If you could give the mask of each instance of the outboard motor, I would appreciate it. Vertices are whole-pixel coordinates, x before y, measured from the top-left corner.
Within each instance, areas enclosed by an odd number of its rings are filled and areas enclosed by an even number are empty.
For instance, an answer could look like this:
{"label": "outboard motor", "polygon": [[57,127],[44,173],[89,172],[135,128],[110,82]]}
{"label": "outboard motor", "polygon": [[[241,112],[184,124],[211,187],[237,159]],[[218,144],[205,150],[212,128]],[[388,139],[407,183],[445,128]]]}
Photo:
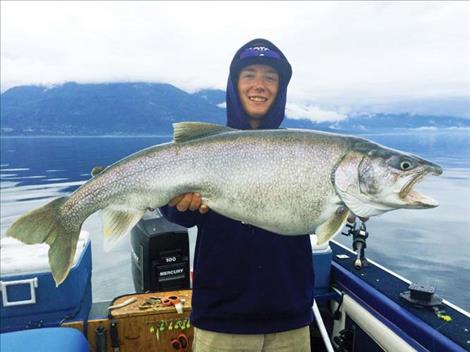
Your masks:
{"label": "outboard motor", "polygon": [[146,213],[131,231],[131,256],[133,281],[136,292],[140,293],[149,291],[154,292],[180,290],[190,288],[189,236],[186,228],[168,221],[157,210],[150,213]]}

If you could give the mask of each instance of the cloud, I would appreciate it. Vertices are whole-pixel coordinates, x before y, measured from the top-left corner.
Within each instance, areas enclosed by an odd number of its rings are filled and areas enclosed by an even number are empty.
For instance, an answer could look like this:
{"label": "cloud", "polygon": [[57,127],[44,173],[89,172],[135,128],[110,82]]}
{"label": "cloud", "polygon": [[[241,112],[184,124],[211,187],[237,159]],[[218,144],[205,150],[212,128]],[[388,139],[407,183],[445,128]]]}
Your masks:
{"label": "cloud", "polygon": [[249,40],[258,37],[268,38],[281,47],[292,64],[294,73],[289,89],[289,99],[294,102],[309,102],[312,106],[337,105],[365,105],[392,100],[440,97],[468,96],[470,91],[470,34],[467,23],[470,15],[470,4],[466,2],[202,2],[127,2],[117,1],[95,2],[71,2],[37,1],[27,2],[1,1],[1,91],[20,84],[55,84],[70,81],[85,82],[130,81],[167,82],[191,92],[206,88],[225,88],[229,64],[236,49]]}
{"label": "cloud", "polygon": [[317,106],[295,104],[291,103],[286,103],[286,115],[289,119],[293,119],[298,120],[303,119],[310,120],[316,122],[322,122],[329,121],[333,122],[342,120],[347,118],[347,115],[334,111],[323,110]]}

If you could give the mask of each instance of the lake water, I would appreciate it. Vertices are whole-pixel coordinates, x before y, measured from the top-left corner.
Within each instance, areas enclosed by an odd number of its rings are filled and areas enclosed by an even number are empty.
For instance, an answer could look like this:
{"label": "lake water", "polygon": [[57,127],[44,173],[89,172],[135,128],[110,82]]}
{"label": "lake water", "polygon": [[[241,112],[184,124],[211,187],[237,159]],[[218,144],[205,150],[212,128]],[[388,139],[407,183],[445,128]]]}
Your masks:
{"label": "lake water", "polygon": [[[441,202],[438,208],[427,210],[398,210],[371,219],[367,222],[369,234],[367,256],[413,281],[434,286],[439,295],[469,311],[470,307],[470,189],[470,131],[447,130],[443,131],[406,131],[362,136],[391,147],[415,153],[443,166],[444,174],[439,177],[428,177],[416,188]],[[97,165],[108,165],[140,149],[169,140],[170,137],[10,137],[1,139],[1,236],[16,217],[24,212],[44,204],[54,198],[71,192],[88,179],[90,170]],[[131,277],[129,237],[127,237],[108,253],[104,253],[99,214],[94,214],[84,223],[83,228],[91,233],[93,257],[93,296],[95,301],[106,300],[134,290]],[[190,248],[194,248],[196,232],[193,228],[190,232]],[[337,240],[344,244],[351,245],[351,239],[338,235]]]}

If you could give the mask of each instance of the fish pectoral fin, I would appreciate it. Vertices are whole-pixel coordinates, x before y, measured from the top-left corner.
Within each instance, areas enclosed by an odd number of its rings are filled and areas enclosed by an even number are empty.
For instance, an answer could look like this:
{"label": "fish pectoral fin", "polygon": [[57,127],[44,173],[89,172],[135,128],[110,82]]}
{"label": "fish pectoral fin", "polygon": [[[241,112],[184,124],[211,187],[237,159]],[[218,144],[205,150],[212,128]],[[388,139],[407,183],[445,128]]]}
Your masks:
{"label": "fish pectoral fin", "polygon": [[118,241],[120,239],[130,231],[144,215],[145,211],[136,209],[126,208],[107,207],[107,208],[102,209],[101,213],[103,225],[103,233],[105,237],[105,250],[108,250],[114,246]]}
{"label": "fish pectoral fin", "polygon": [[189,141],[195,139],[209,136],[214,135],[225,132],[235,131],[235,129],[228,127],[216,124],[197,122],[180,122],[178,123],[173,123],[173,127],[174,131],[173,140],[174,142],[179,143]]}
{"label": "fish pectoral fin", "polygon": [[315,232],[317,239],[317,244],[321,245],[322,244],[328,241],[341,231],[347,220],[349,213],[349,209],[346,207],[339,207],[333,216],[316,228]]}

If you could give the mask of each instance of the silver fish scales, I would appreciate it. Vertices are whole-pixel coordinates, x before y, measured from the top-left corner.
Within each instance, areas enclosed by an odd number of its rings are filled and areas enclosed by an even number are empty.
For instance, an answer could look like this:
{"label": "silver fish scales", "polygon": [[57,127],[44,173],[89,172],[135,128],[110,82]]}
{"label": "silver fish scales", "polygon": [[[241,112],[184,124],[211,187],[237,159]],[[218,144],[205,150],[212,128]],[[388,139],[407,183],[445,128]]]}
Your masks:
{"label": "silver fish scales", "polygon": [[187,122],[175,124],[174,142],[154,146],[131,155],[104,169],[69,196],[57,199],[20,217],[8,230],[6,234],[27,243],[47,242],[50,246],[49,257],[52,272],[58,286],[66,278],[71,266],[81,226],[90,215],[101,209],[104,236],[112,241],[127,233],[140,220],[147,208],[157,208],[167,204],[173,197],[188,192],[200,192],[203,201],[210,209],[230,218],[283,235],[297,235],[316,232],[319,243],[327,241],[340,231],[350,213],[363,217],[375,216],[399,208],[431,208],[438,205],[435,201],[412,190],[413,186],[428,174],[441,175],[442,169],[437,165],[413,155],[393,150],[361,138],[307,130],[265,130],[243,131],[206,123]]}

